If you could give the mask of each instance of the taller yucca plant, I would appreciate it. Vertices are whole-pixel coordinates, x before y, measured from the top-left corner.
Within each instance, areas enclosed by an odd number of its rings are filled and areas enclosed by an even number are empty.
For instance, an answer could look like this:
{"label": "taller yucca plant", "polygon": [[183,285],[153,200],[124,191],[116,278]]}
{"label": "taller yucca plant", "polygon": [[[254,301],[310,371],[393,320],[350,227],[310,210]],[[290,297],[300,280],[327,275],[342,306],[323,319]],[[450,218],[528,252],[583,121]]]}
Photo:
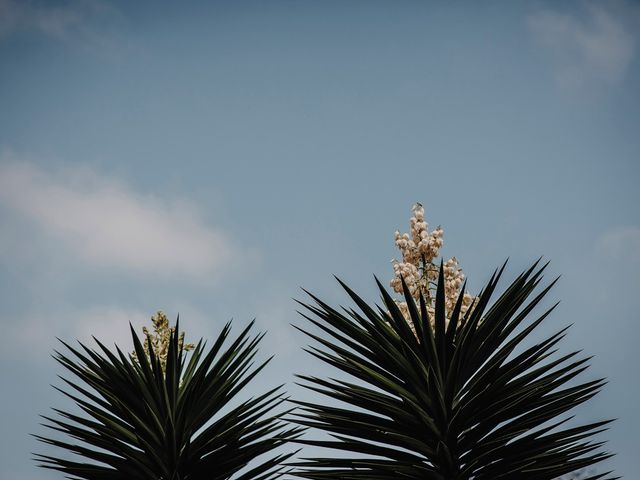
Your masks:
{"label": "taller yucca plant", "polygon": [[[545,270],[535,265],[517,277],[495,302],[489,304],[504,268],[496,271],[471,308],[462,317],[463,287],[451,312],[445,312],[445,276],[440,266],[432,316],[423,295],[415,296],[403,281],[406,314],[378,281],[385,307],[372,308],[346,285],[340,282],[360,310],[338,311],[312,295],[316,305],[302,304],[312,315],[302,315],[327,335],[321,336],[301,329],[321,346],[307,349],[311,354],[352,377],[353,381],[299,375],[308,389],[340,402],[333,406],[322,403],[299,402],[302,410],[294,417],[299,424],[328,432],[331,439],[300,441],[304,444],[341,450],[341,455],[305,459],[296,463],[299,477],[315,480],[333,479],[352,480],[499,480],[550,480],[607,459],[612,455],[599,449],[603,443],[592,439],[609,421],[566,428],[567,412],[594,396],[605,382],[601,379],[575,385],[569,382],[586,369],[588,359],[577,357],[578,351],[555,358],[556,346],[565,334],[566,328],[527,349],[521,345],[554,307],[531,321],[532,311],[550,289],[550,285],[531,298]],[[585,477],[592,480],[607,477],[608,473]]]}
{"label": "taller yucca plant", "polygon": [[209,349],[201,339],[186,362],[178,328],[166,329],[168,344],[156,349],[148,333],[145,347],[132,328],[135,356],[130,356],[117,348],[115,354],[98,341],[99,352],[82,344],[76,349],[62,342],[71,354],[56,353],[56,359],[76,380],[63,379],[68,388],[60,391],[75,402],[84,413],[80,415],[56,409],[57,417],[44,417],[48,428],[65,434],[69,439],[36,436],[42,441],[76,455],[64,456],[37,455],[40,466],[61,471],[73,479],[100,480],[263,480],[277,478],[283,470],[281,463],[292,455],[282,454],[255,461],[258,457],[275,449],[297,435],[297,428],[288,428],[272,410],[284,400],[279,387],[243,401],[233,408],[229,404],[269,361],[254,367],[253,361],[262,335],[251,336],[252,322],[226,347],[231,327],[229,322]]}

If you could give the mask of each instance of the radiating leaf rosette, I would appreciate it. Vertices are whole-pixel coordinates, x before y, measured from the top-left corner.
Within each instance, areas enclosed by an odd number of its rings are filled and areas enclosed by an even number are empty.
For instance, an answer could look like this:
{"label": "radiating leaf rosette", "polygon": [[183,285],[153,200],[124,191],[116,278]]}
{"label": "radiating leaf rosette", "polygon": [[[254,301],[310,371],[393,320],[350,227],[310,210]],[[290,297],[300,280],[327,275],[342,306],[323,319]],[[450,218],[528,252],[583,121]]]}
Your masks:
{"label": "radiating leaf rosette", "polygon": [[226,325],[210,349],[201,339],[186,360],[177,325],[171,332],[166,356],[161,359],[155,354],[148,335],[146,350],[132,328],[135,357],[126,354],[116,347],[115,354],[96,340],[100,350],[94,350],[82,344],[77,349],[63,342],[69,353],[56,353],[55,358],[74,376],[73,380],[63,378],[67,388],[58,390],[74,401],[83,414],[79,415],[56,409],[57,417],[44,417],[48,428],[64,434],[66,438],[37,436],[41,441],[75,454],[70,456],[37,455],[40,466],[61,471],[71,479],[104,480],[224,480],[268,480],[280,476],[284,468],[282,462],[291,457],[291,452],[262,457],[298,435],[300,429],[288,427],[281,419],[284,413],[273,413],[284,400],[280,387],[242,401],[236,400],[246,385],[262,371],[268,361],[255,366],[254,361],[262,335],[250,335],[253,322],[233,340],[229,339],[230,323]]}
{"label": "radiating leaf rosette", "polygon": [[[422,295],[417,302],[404,284],[404,295],[410,318],[406,318],[384,287],[378,282],[384,306],[371,307],[342,281],[341,284],[359,309],[335,309],[312,295],[316,304],[303,304],[308,313],[302,313],[323,335],[301,329],[317,343],[307,351],[344,374],[338,379],[300,375],[304,385],[328,401],[300,402],[301,410],[293,417],[298,424],[329,433],[328,438],[299,440],[304,444],[331,449],[326,456],[298,460],[296,475],[306,479],[381,480],[550,480],[607,459],[611,456],[594,437],[605,428],[609,420],[569,427],[570,410],[595,396],[604,383],[603,378],[576,384],[574,379],[587,368],[587,360],[575,352],[558,356],[556,347],[565,334],[566,328],[531,346],[531,335],[554,307],[537,316],[532,312],[553,285],[536,293],[544,269],[536,264],[516,278],[494,302],[490,302],[505,266],[495,273],[464,316],[460,315],[464,292],[463,287],[452,311],[445,311],[444,272],[441,263],[432,318]],[[609,478],[607,473],[585,477],[589,479]]]}

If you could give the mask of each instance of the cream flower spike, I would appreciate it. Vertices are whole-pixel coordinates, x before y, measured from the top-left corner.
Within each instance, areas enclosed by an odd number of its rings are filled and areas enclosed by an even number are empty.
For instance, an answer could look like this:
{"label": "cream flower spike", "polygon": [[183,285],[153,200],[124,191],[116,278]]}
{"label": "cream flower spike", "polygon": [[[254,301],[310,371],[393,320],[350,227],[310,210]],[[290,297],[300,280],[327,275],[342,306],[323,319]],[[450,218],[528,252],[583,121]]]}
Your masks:
{"label": "cream flower spike", "polygon": [[[147,327],[143,325],[142,329],[145,339],[143,345],[146,356],[150,359],[149,344],[150,344],[154,354],[160,361],[163,373],[166,371],[167,358],[171,336],[175,331],[175,327],[171,327],[168,318],[162,311],[159,311],[151,317],[153,328],[153,332],[149,332]],[[185,333],[181,332],[178,339],[179,348],[186,352],[194,349],[195,345],[190,343],[184,344]],[[137,360],[135,353],[131,356]]]}
{"label": "cream flower spike", "polygon": [[[395,244],[402,255],[402,260],[392,260],[394,275],[390,285],[396,293],[403,294],[402,278],[407,286],[413,298],[418,302],[420,295],[424,297],[429,315],[433,319],[434,313],[435,294],[440,263],[438,259],[443,242],[444,230],[439,226],[430,233],[428,224],[425,220],[425,211],[422,204],[416,203],[412,209],[412,215],[409,221],[410,233],[402,233],[397,229],[394,234]],[[445,284],[445,305],[447,324],[466,277],[454,256],[443,264]],[[465,315],[473,303],[475,297],[464,291],[461,316]],[[415,332],[415,329],[410,318],[406,302],[402,300],[395,301]]]}

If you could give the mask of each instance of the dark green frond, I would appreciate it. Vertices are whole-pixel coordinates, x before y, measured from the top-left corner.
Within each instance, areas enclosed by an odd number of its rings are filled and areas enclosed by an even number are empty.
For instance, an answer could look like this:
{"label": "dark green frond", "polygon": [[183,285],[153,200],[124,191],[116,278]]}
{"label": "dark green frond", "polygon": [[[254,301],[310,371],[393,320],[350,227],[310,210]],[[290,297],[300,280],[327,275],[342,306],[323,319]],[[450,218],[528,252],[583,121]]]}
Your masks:
{"label": "dark green frond", "polygon": [[282,473],[282,463],[293,454],[287,453],[256,461],[261,456],[281,446],[299,434],[300,428],[287,428],[277,407],[285,400],[279,387],[231,408],[225,409],[245,385],[261,371],[268,361],[256,366],[254,362],[261,336],[250,336],[251,323],[227,346],[231,324],[225,326],[211,348],[207,349],[201,340],[185,362],[177,325],[170,340],[165,366],[150,347],[146,354],[140,339],[131,328],[136,355],[135,359],[117,349],[115,354],[98,341],[98,351],[81,344],[75,348],[63,342],[69,353],[56,352],[55,359],[74,377],[62,378],[68,389],[57,389],[76,403],[82,413],[78,415],[56,409],[57,417],[44,417],[48,429],[63,434],[67,438],[37,436],[40,441],[76,454],[77,459],[39,454],[36,459],[42,467],[61,471],[71,479],[102,480],[149,479],[194,480],[207,479],[270,480]]}
{"label": "dark green frond", "polygon": [[[462,292],[452,312],[445,312],[444,275],[441,265],[435,297],[434,318],[429,318],[424,297],[416,302],[403,282],[410,323],[384,287],[378,282],[385,308],[372,308],[345,284],[340,282],[359,310],[338,311],[313,296],[315,304],[302,304],[311,314],[303,316],[328,335],[323,337],[302,329],[318,346],[306,349],[313,355],[353,378],[353,382],[300,375],[303,386],[337,402],[301,402],[293,422],[330,433],[332,439],[300,441],[304,444],[343,451],[342,455],[305,459],[295,463],[297,476],[308,479],[381,480],[399,479],[476,480],[551,480],[611,457],[594,436],[606,429],[607,421],[566,428],[567,413],[596,394],[605,382],[601,379],[576,385],[574,378],[586,369],[588,360],[576,352],[557,357],[556,346],[565,334],[566,328],[532,346],[523,347],[525,341],[555,307],[533,318],[533,311],[554,283],[535,294],[546,266],[538,267],[537,263],[517,277],[495,301],[491,301],[505,266],[496,271],[464,318],[461,314]],[[612,478],[604,474],[595,478]]]}

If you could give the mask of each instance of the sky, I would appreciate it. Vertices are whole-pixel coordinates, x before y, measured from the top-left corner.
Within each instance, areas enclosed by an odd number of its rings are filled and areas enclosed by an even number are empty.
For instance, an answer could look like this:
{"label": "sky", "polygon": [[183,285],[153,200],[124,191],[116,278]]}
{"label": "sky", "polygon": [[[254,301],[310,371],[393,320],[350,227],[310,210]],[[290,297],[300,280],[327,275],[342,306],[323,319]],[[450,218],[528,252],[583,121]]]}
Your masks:
{"label": "sky", "polygon": [[413,203],[422,202],[430,228],[443,225],[445,258],[457,256],[473,291],[478,291],[496,268],[509,258],[503,286],[539,257],[551,261],[545,281],[561,276],[548,301],[562,300],[538,335],[548,334],[572,323],[562,351],[580,350],[594,357],[583,379],[609,378],[604,391],[576,412],[582,422],[618,418],[604,438],[617,456],[607,466],[630,479],[640,474],[636,447],[640,427],[637,343],[640,339],[637,290],[640,285],[640,134],[640,6],[633,2],[532,2],[312,1],[112,2],[100,0],[34,1],[0,0],[0,321],[4,340],[0,355],[0,479],[44,480],[62,477],[34,466],[30,453],[48,451],[29,434],[42,433],[39,415],[70,404],[52,388],[61,370],[51,357],[58,338],[91,342],[91,336],[129,348],[128,322],[139,328],[159,309],[180,320],[188,339],[213,338],[230,318],[237,331],[255,317],[258,331],[268,331],[260,354],[277,356],[246,395],[280,383],[297,399],[310,395],[293,384],[295,372],[330,373],[301,350],[309,342],[290,325],[305,325],[294,299],[305,300],[304,287],[334,305],[351,305],[332,275],[340,277],[371,302],[378,302],[374,277],[391,281],[395,230],[407,231]]}

